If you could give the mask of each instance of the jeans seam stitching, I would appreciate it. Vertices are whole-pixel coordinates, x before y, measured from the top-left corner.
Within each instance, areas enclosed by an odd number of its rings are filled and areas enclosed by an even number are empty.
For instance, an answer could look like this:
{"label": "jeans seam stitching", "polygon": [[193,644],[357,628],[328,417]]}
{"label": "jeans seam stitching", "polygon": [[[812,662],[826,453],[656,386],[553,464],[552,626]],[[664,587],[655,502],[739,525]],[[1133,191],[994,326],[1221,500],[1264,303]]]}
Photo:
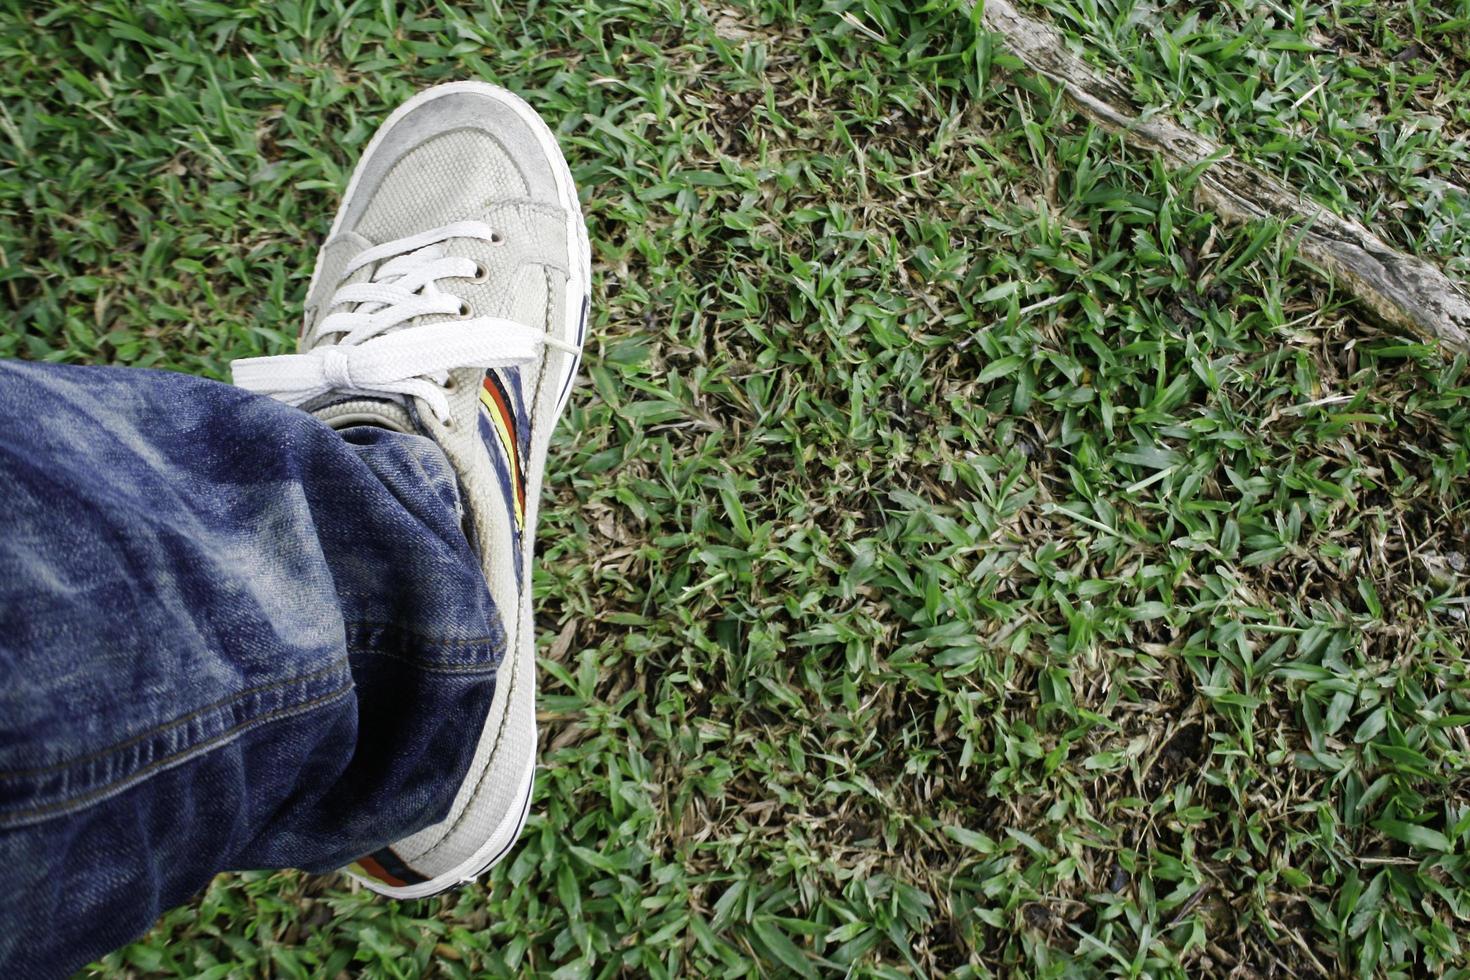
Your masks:
{"label": "jeans seam stitching", "polygon": [[428,636],[392,623],[368,621],[364,620],[345,623],[346,629],[350,632],[355,629],[362,630],[381,630],[409,637],[427,646],[448,649],[455,649],[479,646],[504,645],[504,636],[489,635],[460,640],[441,639]]}
{"label": "jeans seam stitching", "polygon": [[380,656],[404,662],[429,673],[466,675],[479,674],[496,674],[504,656],[488,663],[478,664],[434,664],[421,659],[396,653],[378,648],[369,646],[352,648],[349,656]]}
{"label": "jeans seam stitching", "polygon": [[54,817],[78,810],[143,781],[156,772],[226,746],[251,729],[276,721],[296,716],[325,705],[354,689],[351,680],[337,689],[313,699],[278,709],[245,721],[213,737],[156,760],[80,795],[29,809],[0,814],[0,828],[9,828],[35,817]]}
{"label": "jeans seam stitching", "polygon": [[146,740],[174,729],[250,697],[267,693],[280,688],[312,682],[348,666],[347,658],[337,658],[328,666],[301,676],[282,679],[244,690],[153,727],[125,740],[76,758],[65,760],[46,766],[21,770],[0,770],[0,781],[45,775],[92,762],[132,747]]}

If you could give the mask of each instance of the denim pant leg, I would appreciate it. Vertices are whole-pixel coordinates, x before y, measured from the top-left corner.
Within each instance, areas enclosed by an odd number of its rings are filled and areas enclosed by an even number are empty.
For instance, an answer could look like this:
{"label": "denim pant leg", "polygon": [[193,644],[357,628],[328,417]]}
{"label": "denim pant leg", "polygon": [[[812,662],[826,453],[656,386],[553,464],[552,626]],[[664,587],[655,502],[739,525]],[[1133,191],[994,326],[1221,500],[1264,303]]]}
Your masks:
{"label": "denim pant leg", "polygon": [[162,910],[186,900],[220,870],[263,867],[335,868],[443,817],[468,767],[505,648],[504,628],[462,529],[458,485],[446,458],[428,438],[364,427],[335,432],[299,410],[214,382],[166,372],[0,362],[0,976],[62,975],[143,932]]}

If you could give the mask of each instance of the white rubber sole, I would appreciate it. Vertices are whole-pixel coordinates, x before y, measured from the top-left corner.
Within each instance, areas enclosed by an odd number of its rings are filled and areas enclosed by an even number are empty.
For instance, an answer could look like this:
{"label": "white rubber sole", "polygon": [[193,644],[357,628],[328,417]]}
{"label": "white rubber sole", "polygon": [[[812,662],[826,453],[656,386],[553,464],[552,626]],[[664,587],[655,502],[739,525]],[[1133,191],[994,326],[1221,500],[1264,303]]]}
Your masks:
{"label": "white rubber sole", "polygon": [[[536,683],[535,635],[530,602],[531,563],[534,553],[535,527],[549,436],[567,405],[580,362],[590,302],[590,243],[572,175],[553,132],[526,102],[508,90],[484,82],[468,81],[443,84],[420,92],[395,110],[377,131],[359,161],[343,197],[343,204],[355,191],[364,166],[394,124],[424,104],[449,95],[472,92],[495,100],[514,111],[530,127],[553,167],[559,202],[567,215],[568,270],[564,340],[577,346],[578,352],[553,378],[540,377],[531,405],[538,405],[545,384],[557,384],[558,398],[545,430],[547,438],[533,443],[526,478],[527,520],[522,536],[523,598],[517,631],[518,643],[530,644],[529,656],[512,659],[515,674],[524,666],[530,670],[530,696],[534,703]],[[479,848],[456,867],[423,882],[397,887],[348,871],[349,875],[377,893],[400,899],[413,899],[431,896],[480,877],[507,854],[521,833],[528,816],[534,784],[536,753],[533,741],[520,794]],[[326,242],[336,238],[347,208],[340,207]],[[306,295],[314,294],[320,255]],[[526,681],[514,675],[509,679],[513,687]]]}

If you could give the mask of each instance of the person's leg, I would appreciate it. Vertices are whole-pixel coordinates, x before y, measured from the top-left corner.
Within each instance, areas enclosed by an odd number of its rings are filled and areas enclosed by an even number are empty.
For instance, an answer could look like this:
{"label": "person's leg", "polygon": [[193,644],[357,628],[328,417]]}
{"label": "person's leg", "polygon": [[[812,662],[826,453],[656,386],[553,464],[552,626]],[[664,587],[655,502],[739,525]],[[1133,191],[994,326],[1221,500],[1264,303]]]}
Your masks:
{"label": "person's leg", "polygon": [[488,589],[504,616],[508,653],[497,675],[495,697],[478,731],[464,734],[479,741],[471,763],[445,819],[392,842],[372,864],[360,863],[349,872],[373,891],[396,898],[424,898],[478,877],[509,853],[524,824],[534,788],[537,737],[535,716],[536,662],[531,590],[539,499],[553,430],[571,395],[587,333],[591,253],[572,174],[551,130],[522,99],[503,89],[480,82],[457,82],[421,91],[393,112],[373,137],[355,169],[312,276],[299,352],[233,362],[235,384],[304,408],[336,424],[369,418],[394,429],[426,433],[441,447],[460,481],[469,534],[477,546]]}
{"label": "person's leg", "polygon": [[304,412],[223,384],[157,371],[0,364],[0,631],[0,973],[6,976],[62,975],[135,936],[223,869],[263,867],[334,868],[443,818],[470,762],[506,647],[505,632],[463,525],[457,480],[443,452],[429,439],[366,426],[336,432]]}

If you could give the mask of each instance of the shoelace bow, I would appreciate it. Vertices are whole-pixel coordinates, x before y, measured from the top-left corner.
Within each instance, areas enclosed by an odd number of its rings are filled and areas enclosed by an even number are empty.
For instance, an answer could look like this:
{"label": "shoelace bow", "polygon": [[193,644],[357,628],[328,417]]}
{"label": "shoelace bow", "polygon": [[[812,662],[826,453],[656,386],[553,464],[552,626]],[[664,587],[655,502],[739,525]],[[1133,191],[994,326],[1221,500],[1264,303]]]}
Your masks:
{"label": "shoelace bow", "polygon": [[[461,237],[499,243],[494,230],[480,222],[461,222],[369,248],[349,262],[341,277],[380,262],[370,281],[340,286],[328,305],[335,310],[322,319],[306,340],[310,349],[306,353],[241,359],[231,362],[234,384],[297,406],[332,392],[379,396],[407,396],[422,399],[442,422],[449,421],[450,407],[445,388],[452,369],[505,367],[536,362],[544,345],[573,352],[576,348],[524,324],[500,317],[478,317],[456,296],[439,289],[440,280],[477,278],[483,272],[472,258],[445,254],[443,242]],[[416,317],[451,313],[457,319],[408,327]],[[332,335],[340,335],[335,343],[318,343]]]}

